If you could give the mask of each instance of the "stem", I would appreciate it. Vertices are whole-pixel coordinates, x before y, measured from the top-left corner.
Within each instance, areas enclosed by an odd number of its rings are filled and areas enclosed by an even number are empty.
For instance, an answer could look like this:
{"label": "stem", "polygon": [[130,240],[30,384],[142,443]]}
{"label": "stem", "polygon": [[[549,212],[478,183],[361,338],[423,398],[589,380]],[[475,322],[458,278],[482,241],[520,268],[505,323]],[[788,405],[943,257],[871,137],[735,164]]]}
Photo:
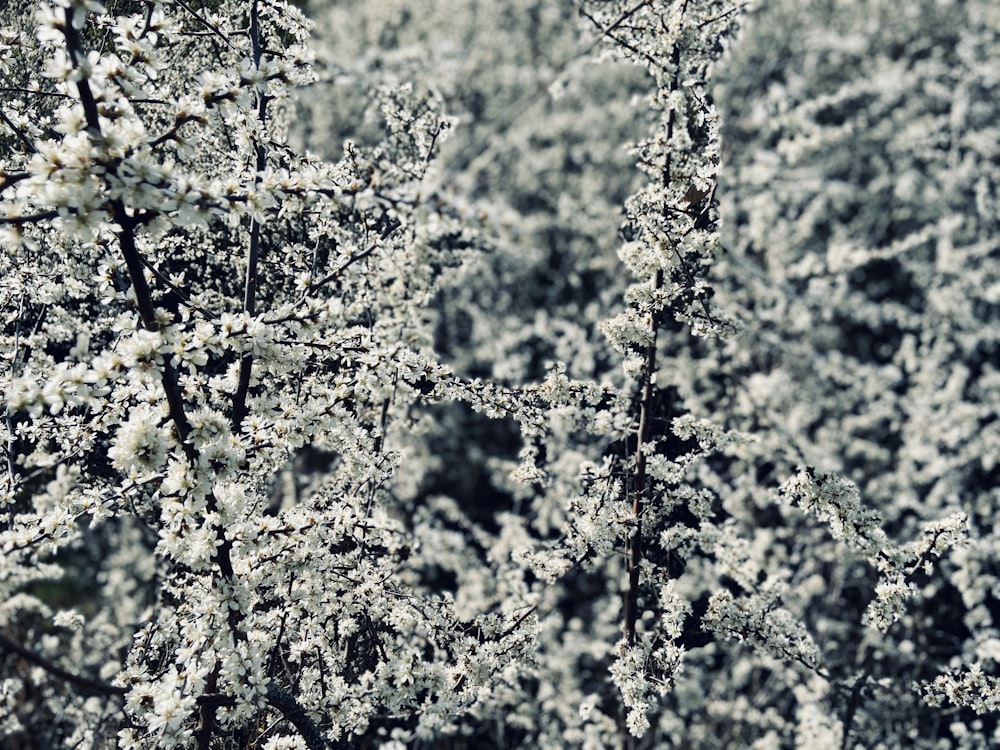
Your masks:
{"label": "stem", "polygon": [[[249,317],[255,314],[258,279],[258,267],[260,251],[260,222],[255,218],[251,218],[250,236],[244,294],[243,310]],[[233,398],[232,422],[233,434],[238,433],[248,412],[247,401],[253,363],[252,348],[241,357],[237,389]],[[257,1],[253,1],[250,11],[250,36],[255,67],[259,67],[262,55]],[[266,166],[266,151],[262,140],[255,145],[255,185],[259,184],[259,176]],[[266,121],[267,95],[259,90],[257,114],[260,127],[263,128]]]}
{"label": "stem", "polygon": [[[655,310],[649,314],[649,328],[652,338],[645,351],[645,360],[642,372],[640,403],[640,417],[636,451],[636,466],[634,476],[632,510],[635,520],[635,528],[628,542],[626,555],[628,576],[628,584],[624,596],[624,633],[627,646],[634,646],[636,639],[636,625],[638,618],[638,592],[640,581],[640,569],[643,556],[642,521],[646,488],[646,446],[650,440],[653,404],[656,351],[659,320],[659,312]],[[679,86],[680,45],[676,42],[671,55],[674,72],[672,87],[675,91]],[[669,186],[671,181],[672,163],[671,155],[668,151],[661,177],[663,186]],[[667,117],[666,136],[667,143],[671,143],[675,122],[675,115],[672,110]],[[654,293],[662,290],[664,285],[664,269],[658,269],[653,280]],[[664,207],[664,214],[669,212],[668,207]]]}
{"label": "stem", "polygon": [[[646,446],[650,440],[655,386],[654,381],[658,326],[658,314],[651,311],[649,322],[652,338],[645,352],[640,401],[640,414],[636,454],[636,464],[632,494],[632,511],[635,521],[633,533],[627,543],[627,560],[628,584],[624,598],[625,634],[626,646],[635,646],[638,615],[638,597],[641,563],[643,556],[642,515],[644,510],[646,486]],[[657,270],[653,289],[660,290],[663,285],[663,270]]]}
{"label": "stem", "polygon": [[[309,716],[305,710],[290,693],[272,686],[267,690],[267,699],[268,703],[279,710],[287,721],[293,725],[305,742],[308,750],[326,750],[328,746],[319,727]],[[339,742],[337,748],[342,746]]]}
{"label": "stem", "polygon": [[[156,318],[151,291],[146,281],[144,271],[144,263],[135,243],[134,220],[129,215],[121,199],[113,199],[111,203],[114,220],[122,228],[116,234],[131,282],[140,316],[146,330],[155,331],[159,329],[159,324]],[[186,415],[177,372],[166,358],[163,364],[162,383],[172,421],[174,422],[178,440],[189,460],[194,460],[195,456],[194,447],[185,440],[192,429]]]}
{"label": "stem", "polygon": [[[657,342],[661,311],[655,307],[649,315],[650,340],[645,349],[645,358],[641,376],[640,409],[632,499],[632,512],[635,526],[626,544],[627,587],[623,594],[624,624],[624,640],[627,648],[635,647],[637,641],[638,603],[642,563],[644,554],[642,521],[647,491],[646,463],[647,459],[647,446],[650,440],[654,406]],[[675,40],[671,56],[673,74],[670,86],[673,92],[680,88],[681,44]],[[672,180],[672,153],[667,151],[661,177],[663,188],[669,187]],[[621,750],[635,750],[638,741],[626,728],[621,727]],[[665,279],[664,269],[658,268],[653,279],[654,300],[664,287]],[[672,143],[676,118],[675,111],[670,109],[666,124],[666,144]],[[669,206],[663,205],[663,215],[668,218],[671,210]],[[630,49],[628,45],[608,33],[610,38]],[[680,11],[683,17],[688,4],[685,0]],[[654,60],[654,67],[661,67]]]}
{"label": "stem", "polygon": [[[155,331],[159,329],[151,292],[144,275],[142,258],[135,243],[135,220],[129,214],[123,201],[119,197],[109,201],[114,220],[120,228],[116,233],[135,296],[137,308],[144,327],[148,330]],[[193,448],[184,442],[191,428],[186,416],[177,374],[169,361],[164,361],[162,381],[171,417],[178,434],[178,439],[189,458],[193,458]],[[86,119],[88,132],[99,142],[103,138],[100,125],[98,107],[86,77],[81,77],[76,86]],[[65,12],[66,23],[65,34],[67,47],[74,65],[78,64],[81,51],[79,38],[72,24],[73,11],[67,8]]]}
{"label": "stem", "polygon": [[[250,235],[244,291],[243,312],[249,316],[255,315],[260,247],[260,221],[251,215]],[[252,348],[241,356],[237,387],[234,394],[231,418],[233,434],[239,433],[243,421],[248,413],[247,401],[253,365]],[[219,526],[216,530],[220,543],[216,553],[215,560],[224,578],[230,582],[236,579],[231,560],[233,544]],[[214,732],[216,705],[206,704],[201,707],[201,730],[199,734],[200,749],[208,750]],[[257,0],[250,6],[250,20],[249,33],[255,67],[259,68],[262,55]],[[255,187],[260,181],[260,174],[266,166],[266,153],[262,140],[255,144]],[[228,624],[235,640],[242,640],[246,635],[238,628],[243,615],[238,610],[231,610],[228,614]],[[261,128],[266,121],[267,95],[259,90],[257,115]],[[218,663],[209,679],[213,691],[220,667]],[[209,508],[215,510],[215,498],[209,495]],[[312,749],[313,745],[307,736],[307,744]]]}
{"label": "stem", "polygon": [[[113,218],[120,228],[116,233],[132,286],[138,311],[144,327],[152,332],[160,329],[152,294],[144,272],[145,263],[135,241],[136,218],[130,215],[122,198],[115,198],[108,201]],[[163,364],[162,383],[171,418],[175,426],[179,444],[191,465],[197,464],[198,457],[196,447],[186,440],[192,428],[187,418],[177,372],[167,359]],[[213,558],[223,585],[232,584],[236,579],[231,556],[233,545],[221,525],[216,524],[213,529],[219,543]],[[86,77],[81,77],[76,86],[88,126],[88,133],[99,143],[102,139],[98,107]],[[197,734],[199,746],[207,749],[214,731],[214,706],[202,706],[202,725]],[[80,40],[72,24],[72,11],[67,8],[65,35],[68,49],[74,65],[78,65],[81,53]],[[230,609],[228,613],[228,624],[236,640],[245,637],[238,627],[243,613]],[[252,309],[256,275],[256,249],[257,241],[252,241],[252,270],[253,286],[248,285],[248,298]],[[217,511],[217,501],[210,491],[207,497],[208,510]],[[262,159],[262,147],[258,146],[258,165]],[[114,164],[107,164],[108,173],[114,173]],[[255,236],[259,237],[259,225],[255,223]],[[219,670],[218,664],[210,682],[214,686],[214,676]],[[249,381],[249,367],[245,378]]]}

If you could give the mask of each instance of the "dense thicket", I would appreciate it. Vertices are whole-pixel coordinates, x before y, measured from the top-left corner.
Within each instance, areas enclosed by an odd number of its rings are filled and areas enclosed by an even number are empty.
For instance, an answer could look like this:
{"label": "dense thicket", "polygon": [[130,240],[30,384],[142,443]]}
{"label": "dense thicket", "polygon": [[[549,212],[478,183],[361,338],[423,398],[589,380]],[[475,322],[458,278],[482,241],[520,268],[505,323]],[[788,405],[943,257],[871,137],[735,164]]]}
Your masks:
{"label": "dense thicket", "polygon": [[6,468],[0,478],[0,741],[11,747],[231,748],[987,747],[997,741],[997,409],[997,73],[1000,13],[990,1],[769,0],[753,10],[728,0],[350,2],[61,0],[52,6],[10,2],[0,14],[0,292]]}

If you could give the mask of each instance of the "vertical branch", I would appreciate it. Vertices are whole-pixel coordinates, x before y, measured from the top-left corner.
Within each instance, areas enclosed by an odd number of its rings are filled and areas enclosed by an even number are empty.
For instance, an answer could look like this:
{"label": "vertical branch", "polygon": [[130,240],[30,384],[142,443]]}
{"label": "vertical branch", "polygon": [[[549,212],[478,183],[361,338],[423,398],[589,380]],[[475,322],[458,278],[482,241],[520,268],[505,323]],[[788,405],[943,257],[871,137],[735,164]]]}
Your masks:
{"label": "vertical branch", "polygon": [[[657,311],[650,311],[649,318],[651,340],[645,350],[640,397],[640,412],[636,451],[636,461],[632,494],[632,512],[635,519],[631,537],[626,542],[627,587],[623,594],[624,604],[624,635],[626,647],[631,648],[636,645],[639,613],[638,600],[643,554],[643,516],[646,499],[646,472],[647,446],[651,437],[652,410],[655,387],[654,379],[658,337],[659,315]],[[621,736],[621,750],[633,750],[637,746],[636,739],[629,731],[623,729]],[[662,288],[664,275],[662,269],[657,269],[654,280],[654,290],[658,291]],[[670,126],[674,119],[671,113]]]}
{"label": "vertical branch", "polygon": [[[116,198],[110,201],[111,214],[119,228],[116,233],[132,286],[138,311],[144,327],[148,330],[155,331],[159,328],[151,291],[145,277],[142,259],[135,242],[135,220],[129,213],[122,199]],[[171,418],[177,431],[177,437],[189,458],[193,457],[193,448],[184,441],[191,429],[186,416],[177,373],[169,361],[164,360],[162,382]],[[76,86],[87,124],[87,132],[99,143],[102,139],[98,106],[86,76],[81,76]],[[73,24],[73,10],[68,7],[65,11],[65,37],[72,64],[78,68],[82,52],[79,37]]]}
{"label": "vertical branch", "polygon": [[[654,309],[649,315],[650,342],[646,347],[641,379],[640,410],[633,489],[632,510],[635,520],[634,532],[627,542],[626,561],[628,575],[627,586],[624,596],[624,635],[627,646],[635,646],[641,562],[643,557],[642,516],[645,502],[647,446],[651,437],[651,428],[658,333],[660,318],[659,311]],[[675,91],[679,88],[681,43],[676,42],[673,47],[671,58],[673,70],[670,90]],[[666,154],[661,179],[663,188],[668,189],[672,179],[672,152],[668,150]],[[668,148],[673,139],[676,115],[674,110],[669,110],[666,124],[666,141]],[[656,270],[653,282],[654,298],[664,287],[664,272],[661,268]],[[664,217],[669,217],[669,207],[663,206]],[[686,6],[686,1],[681,10],[682,16]]]}
{"label": "vertical branch", "polygon": [[[248,316],[253,316],[256,310],[261,224],[250,204],[250,235],[247,253],[247,267],[244,286],[243,311]],[[231,420],[233,433],[237,435],[248,412],[247,401],[253,365],[252,347],[241,356],[237,387],[233,397]],[[266,122],[267,95],[263,89],[263,83],[258,83],[256,91],[257,98],[258,138],[255,143],[254,188],[260,185],[260,176],[266,165],[266,152],[262,138],[262,132]],[[215,559],[225,579],[231,581],[235,579],[231,555],[234,546],[222,527],[216,529],[220,541]],[[216,705],[206,704],[201,707],[200,726],[198,734],[199,750],[209,750],[215,727]],[[259,22],[258,1],[253,0],[250,9],[249,33],[254,67],[259,70],[262,57],[262,47]],[[231,609],[228,615],[228,624],[235,640],[244,640],[246,635],[238,627],[243,616],[239,611]],[[222,666],[217,663],[209,678],[209,685],[214,691]],[[214,496],[210,501],[210,507],[214,507]]]}
{"label": "vertical branch", "polygon": [[[251,215],[250,235],[244,293],[243,310],[249,317],[255,314],[261,227],[259,219]],[[237,389],[233,396],[232,423],[233,432],[238,433],[242,423],[248,412],[247,400],[253,364],[253,354],[252,349],[243,354],[240,363]],[[258,1],[254,0],[251,5],[249,31],[254,65],[259,70],[263,49],[260,35]],[[255,146],[255,188],[260,182],[260,175],[266,165],[266,151],[263,141],[258,139]],[[262,131],[265,125],[268,97],[263,88],[257,88],[257,106],[258,126]]]}
{"label": "vertical branch", "polygon": [[[120,199],[113,199],[111,203],[115,221],[121,228],[117,235],[136,298],[138,309],[144,325],[148,330],[155,331],[159,326],[155,314],[151,291],[145,279],[142,260],[135,242],[134,230],[135,224]],[[170,414],[175,426],[178,440],[189,459],[194,459],[194,447],[185,441],[191,429],[186,414],[178,374],[168,359],[164,358],[163,366],[162,383]]]}
{"label": "vertical branch", "polygon": [[[632,535],[627,541],[626,560],[628,576],[626,589],[624,593],[624,633],[627,646],[634,646],[636,641],[636,627],[638,619],[638,595],[640,584],[640,572],[643,555],[642,519],[645,504],[646,484],[646,447],[651,437],[652,408],[655,386],[654,381],[658,324],[658,314],[651,311],[649,322],[652,338],[645,352],[640,398],[640,415],[637,440],[636,457],[632,495],[632,512],[635,519]],[[663,271],[657,270],[653,288],[659,290],[663,284]]]}
{"label": "vertical branch", "polygon": [[[625,651],[631,651],[640,645],[637,627],[640,615],[639,603],[644,557],[643,517],[648,499],[647,458],[650,450],[656,395],[655,375],[659,327],[665,307],[663,296],[668,279],[668,262],[662,260],[649,280],[651,304],[646,324],[647,328],[639,384],[639,418],[631,492],[631,510],[634,524],[626,541],[625,556],[627,576],[623,598],[623,640]],[[620,40],[614,39],[645,61],[658,80],[659,87],[667,86],[670,95],[680,90],[683,36],[673,41],[667,81],[663,82],[659,73],[666,69],[659,61],[649,59],[641,48],[634,49]],[[674,137],[678,114],[673,106],[666,112],[663,160],[659,178],[664,195],[671,195],[672,184],[677,178],[674,172]],[[625,699],[625,710],[628,715],[621,730],[620,744],[621,750],[635,750],[638,742],[634,715],[641,705],[634,700]],[[672,236],[676,232],[673,226],[674,208],[665,200],[658,208],[667,239],[674,248],[680,268],[687,270]],[[682,20],[686,14],[687,0],[683,0],[678,10]],[[695,282],[688,273],[688,282],[693,287]]]}
{"label": "vertical branch", "polygon": [[[135,239],[136,221],[121,198],[112,198],[109,203],[112,216],[119,228],[116,233],[132,286],[141,320],[147,330],[154,331],[160,328],[150,286],[146,280],[143,260]],[[171,417],[177,431],[178,441],[189,461],[193,464],[199,460],[195,446],[186,439],[192,428],[187,418],[177,372],[169,361],[164,360],[162,375],[162,384]],[[81,76],[76,85],[89,133],[99,143],[102,139],[99,108],[86,76]],[[216,524],[213,529],[219,542],[212,558],[223,581],[231,583],[236,577],[232,562],[232,542],[221,525]],[[259,223],[254,219],[251,236],[251,258],[244,305],[252,314],[256,284],[257,249],[259,245]],[[215,730],[215,706],[208,705],[201,707],[201,723],[196,733],[199,750],[208,750]],[[79,37],[73,25],[71,9],[66,9],[65,35],[73,67],[79,67],[82,51]],[[237,640],[243,635],[239,628],[242,613],[231,609],[227,614],[229,627]],[[241,364],[240,383],[249,383],[249,361]],[[208,679],[209,689],[214,690],[220,668],[218,663]],[[257,146],[257,172],[263,169],[262,163],[265,157],[262,145]],[[218,503],[210,491],[207,496],[208,510],[215,511]],[[260,49],[259,37],[254,34],[256,59],[259,64]],[[255,2],[252,28],[256,29],[256,6]],[[265,105],[262,98],[260,106],[262,113]]]}

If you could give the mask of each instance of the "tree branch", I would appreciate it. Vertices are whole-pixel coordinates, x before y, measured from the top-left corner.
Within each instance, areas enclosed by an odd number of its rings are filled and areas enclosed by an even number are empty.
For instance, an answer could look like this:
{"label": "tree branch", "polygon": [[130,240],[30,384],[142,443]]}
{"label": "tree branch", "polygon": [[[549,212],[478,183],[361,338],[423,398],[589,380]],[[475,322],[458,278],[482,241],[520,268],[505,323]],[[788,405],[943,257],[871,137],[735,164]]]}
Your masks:
{"label": "tree branch", "polygon": [[[327,750],[329,746],[325,739],[321,730],[291,693],[271,685],[267,691],[267,702],[280,711],[285,719],[294,726],[306,743],[309,750]],[[337,743],[339,747],[343,743]]]}
{"label": "tree branch", "polygon": [[12,640],[0,632],[0,648],[16,654],[27,661],[39,667],[60,680],[73,684],[86,693],[110,696],[122,696],[128,692],[128,688],[114,685],[97,679],[75,674],[56,665],[39,654]]}
{"label": "tree branch", "polygon": [[[131,282],[141,320],[146,330],[155,331],[159,329],[151,292],[143,271],[144,264],[134,238],[135,219],[129,215],[122,198],[114,198],[110,202],[113,218],[120,228],[116,233]],[[185,439],[191,429],[185,411],[177,373],[169,362],[164,361],[162,383],[168,404],[170,415],[178,434],[178,439],[189,459],[194,459],[194,448],[186,443]],[[97,104],[86,77],[81,76],[76,86],[88,126],[87,130],[100,142],[102,136]],[[67,7],[65,34],[68,49],[74,66],[78,66],[81,53],[80,41],[72,22],[73,11]]]}
{"label": "tree branch", "polygon": [[[252,216],[244,294],[243,310],[249,317],[255,314],[260,248],[260,221]],[[232,424],[233,434],[238,433],[242,423],[248,412],[247,400],[253,364],[252,348],[241,357],[237,388],[233,397]],[[255,66],[259,67],[262,56],[257,2],[254,0],[250,9],[250,37],[254,62]],[[259,176],[266,166],[266,151],[262,140],[255,144],[256,159],[255,166],[256,173],[255,184],[259,183]],[[258,104],[257,112],[259,123],[262,129],[266,121],[268,96],[263,90],[257,90]]]}
{"label": "tree branch", "polygon": [[[627,648],[636,646],[639,614],[639,591],[641,583],[641,570],[644,553],[643,520],[647,489],[647,477],[646,470],[648,445],[651,439],[651,428],[653,419],[658,332],[662,310],[655,306],[650,312],[648,321],[650,337],[645,349],[644,363],[641,372],[640,411],[631,509],[635,525],[626,543],[627,584],[623,596],[624,638]],[[675,40],[671,55],[672,75],[670,86],[673,92],[680,88],[681,45]],[[667,189],[675,178],[673,172],[673,152],[667,149],[660,183]],[[672,144],[676,119],[675,110],[671,109],[667,117],[665,144]],[[621,750],[633,750],[636,746],[636,739],[631,732],[623,728],[621,732]],[[658,268],[653,279],[654,300],[665,286],[665,274],[663,268]],[[608,37],[631,49],[628,45],[607,32]],[[670,207],[663,206],[663,216],[669,219]],[[684,15],[687,5],[685,0],[679,12]],[[657,67],[663,69],[658,61],[650,61]]]}

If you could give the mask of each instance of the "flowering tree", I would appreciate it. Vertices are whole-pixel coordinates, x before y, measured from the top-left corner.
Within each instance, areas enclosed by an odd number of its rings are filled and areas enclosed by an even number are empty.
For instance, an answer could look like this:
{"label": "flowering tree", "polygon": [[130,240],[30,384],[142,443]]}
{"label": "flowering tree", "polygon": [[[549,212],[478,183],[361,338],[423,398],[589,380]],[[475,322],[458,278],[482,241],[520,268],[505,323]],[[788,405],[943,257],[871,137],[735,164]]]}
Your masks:
{"label": "flowering tree", "polygon": [[[956,424],[942,446],[920,449],[929,400],[950,351],[977,351],[982,338],[922,336],[923,317],[912,315],[905,379],[887,395],[877,318],[858,301],[882,288],[911,295],[916,278],[944,305],[956,291],[935,281],[916,252],[912,271],[870,267],[872,255],[902,263],[931,235],[986,265],[988,226],[921,214],[923,188],[915,176],[895,221],[835,218],[836,242],[807,233],[795,207],[812,194],[800,188],[758,207],[751,149],[761,125],[731,131],[748,156],[732,160],[729,254],[721,259],[717,181],[723,158],[710,78],[743,8],[726,0],[512,2],[503,23],[482,33],[495,3],[312,5],[319,28],[285,0],[61,1],[54,6],[12,2],[0,18],[0,202],[6,459],[0,503],[0,737],[29,746],[218,747],[654,747],[908,744],[920,699],[992,711],[994,682],[977,667],[948,676],[945,669],[990,658],[989,601],[981,585],[992,532],[969,419],[990,425],[988,351],[949,390],[971,406],[953,415],[954,400],[929,401]],[[989,4],[968,3],[967,17],[927,27],[963,64],[929,63],[901,37],[888,46],[924,86],[951,71],[977,102]],[[982,112],[943,118],[968,159],[969,195],[991,201]],[[800,326],[832,298],[851,320],[850,400],[827,390],[827,342],[843,331],[840,319]],[[754,54],[774,54],[763,20],[734,55],[724,93],[749,88]],[[811,123],[826,69],[813,59],[783,123]],[[968,636],[949,652],[928,618],[938,604],[962,599]],[[919,736],[986,742],[987,728],[931,710]],[[793,365],[816,361],[808,422],[774,381],[803,379]],[[779,263],[761,262],[760,216],[791,223]],[[952,447],[959,456],[927,505],[899,501],[923,493]],[[837,268],[773,279],[832,248]],[[991,315],[990,281],[960,330],[970,332]],[[952,553],[971,515],[981,533],[975,544]],[[830,47],[876,61],[854,35]],[[620,144],[630,139],[642,175],[626,173]],[[608,251],[623,201],[619,271]],[[907,415],[895,433],[879,432],[889,413]],[[800,173],[820,186],[827,175],[804,161]],[[857,403],[876,404],[871,419],[853,418]],[[905,716],[908,726],[880,725],[882,715]]]}

